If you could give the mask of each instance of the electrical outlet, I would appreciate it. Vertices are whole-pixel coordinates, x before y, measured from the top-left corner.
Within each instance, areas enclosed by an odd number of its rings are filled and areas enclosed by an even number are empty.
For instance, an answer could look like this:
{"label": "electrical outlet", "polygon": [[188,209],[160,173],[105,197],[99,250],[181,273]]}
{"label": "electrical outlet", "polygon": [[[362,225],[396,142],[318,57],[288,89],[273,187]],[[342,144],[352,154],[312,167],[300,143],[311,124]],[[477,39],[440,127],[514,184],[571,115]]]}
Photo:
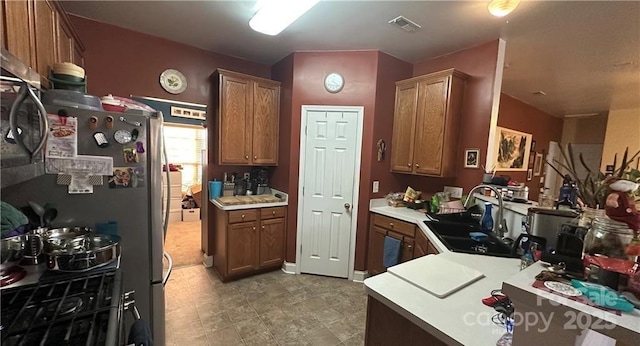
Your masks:
{"label": "electrical outlet", "polygon": [[244,173],[243,176],[244,179],[248,180],[250,177],[250,173]]}
{"label": "electrical outlet", "polygon": [[462,197],[463,192],[463,188],[459,187],[457,187],[445,186],[443,191],[446,192],[450,192],[452,198],[456,198],[461,199]]}
{"label": "electrical outlet", "polygon": [[378,193],[379,191],[379,181],[373,181],[373,193]]}

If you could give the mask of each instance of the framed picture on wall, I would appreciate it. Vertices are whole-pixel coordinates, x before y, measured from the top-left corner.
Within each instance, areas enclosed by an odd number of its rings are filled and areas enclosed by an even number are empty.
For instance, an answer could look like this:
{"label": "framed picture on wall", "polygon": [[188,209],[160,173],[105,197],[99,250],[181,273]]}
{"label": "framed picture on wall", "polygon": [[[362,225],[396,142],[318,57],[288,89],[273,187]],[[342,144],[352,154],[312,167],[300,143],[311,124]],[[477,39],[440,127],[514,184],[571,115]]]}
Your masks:
{"label": "framed picture on wall", "polygon": [[539,153],[535,154],[535,160],[533,172],[534,176],[539,176],[541,175],[542,167],[543,156],[542,153]]}
{"label": "framed picture on wall", "polygon": [[467,168],[479,168],[479,149],[466,149],[465,152],[465,162],[464,167]]}
{"label": "framed picture on wall", "polygon": [[527,171],[526,181],[531,181],[533,176],[533,169],[529,168]]}
{"label": "framed picture on wall", "polygon": [[535,151],[536,149],[536,141],[534,140],[532,140],[531,149],[531,151]]}
{"label": "framed picture on wall", "polygon": [[494,157],[496,158],[495,167],[495,171],[527,171],[529,159],[531,153],[532,135],[514,130],[501,127],[497,127],[496,137],[494,144]]}
{"label": "framed picture on wall", "polygon": [[531,151],[529,156],[528,167],[528,168],[532,168],[534,167],[535,153],[536,155],[535,151]]}

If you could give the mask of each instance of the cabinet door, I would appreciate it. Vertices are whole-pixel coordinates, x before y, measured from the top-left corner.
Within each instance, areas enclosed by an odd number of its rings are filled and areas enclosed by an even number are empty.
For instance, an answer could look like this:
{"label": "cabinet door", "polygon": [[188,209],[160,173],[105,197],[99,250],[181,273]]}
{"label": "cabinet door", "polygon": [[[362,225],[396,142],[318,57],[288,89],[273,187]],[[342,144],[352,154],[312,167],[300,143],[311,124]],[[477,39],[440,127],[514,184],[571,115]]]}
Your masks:
{"label": "cabinet door", "polygon": [[252,155],[251,160],[252,164],[261,165],[277,165],[278,143],[278,131],[280,88],[279,86],[261,82],[253,82],[253,115],[252,124],[253,128],[252,135]]}
{"label": "cabinet door", "polygon": [[34,41],[32,25],[33,17],[33,13],[32,2],[25,0],[10,0],[3,1],[4,9],[4,13],[3,24],[6,37],[5,48],[26,65],[33,67],[35,66],[35,53],[32,49]]}
{"label": "cabinet door", "polygon": [[430,244],[429,240],[426,237],[421,230],[417,230],[416,233],[414,251],[413,257],[416,258],[424,256],[428,254],[428,248]]}
{"label": "cabinet door", "polygon": [[384,245],[384,241],[386,234],[386,230],[372,225],[370,231],[370,235],[368,251],[368,263],[367,267],[369,275],[375,275],[387,271],[383,264]]}
{"label": "cabinet door", "polygon": [[257,267],[257,240],[258,236],[257,232],[258,222],[248,222],[246,223],[241,223],[228,225],[227,233],[227,248],[228,254],[227,263],[229,276],[254,271]]}
{"label": "cabinet door", "polygon": [[74,40],[73,49],[73,57],[72,62],[77,65],[83,67],[84,67],[84,62],[83,53],[81,49],[79,44],[77,44]]}
{"label": "cabinet door", "polygon": [[396,86],[396,95],[394,117],[391,150],[391,171],[409,173],[413,171],[414,142],[416,113],[417,90],[415,82]]}
{"label": "cabinet door", "polygon": [[284,257],[285,223],[283,218],[274,219],[264,220],[261,222],[260,243],[259,258],[260,256],[260,267],[276,266],[282,264]]}
{"label": "cabinet door", "polygon": [[432,255],[430,254],[435,254],[435,255],[439,254],[439,251],[435,248],[431,242],[429,242],[427,248],[427,254]]}
{"label": "cabinet door", "polygon": [[73,55],[73,37],[69,29],[64,21],[57,15],[57,39],[56,43],[57,47],[56,54],[57,54],[56,59],[57,62],[71,62]]}
{"label": "cabinet door", "polygon": [[56,56],[55,54],[56,48],[56,10],[52,2],[48,1],[35,1],[34,6],[35,18],[38,18],[35,22],[35,35],[36,51],[37,71],[43,78],[44,82],[48,85],[49,68],[54,64]]}
{"label": "cabinet door", "polygon": [[220,102],[219,135],[220,144],[219,153],[219,158],[220,164],[235,164],[244,165],[250,163],[249,156],[250,152],[251,128],[251,84],[248,80],[222,75],[221,96]]}
{"label": "cabinet door", "polygon": [[408,261],[414,258],[414,238],[404,237],[404,239],[402,245],[401,252],[400,263]]}
{"label": "cabinet door", "polygon": [[442,173],[442,163],[444,147],[445,123],[445,118],[448,96],[448,85],[450,77],[446,76],[424,81],[418,82],[418,96],[416,124],[415,129],[416,133],[414,146],[415,150],[414,159],[414,168],[416,173],[423,174],[440,176]]}

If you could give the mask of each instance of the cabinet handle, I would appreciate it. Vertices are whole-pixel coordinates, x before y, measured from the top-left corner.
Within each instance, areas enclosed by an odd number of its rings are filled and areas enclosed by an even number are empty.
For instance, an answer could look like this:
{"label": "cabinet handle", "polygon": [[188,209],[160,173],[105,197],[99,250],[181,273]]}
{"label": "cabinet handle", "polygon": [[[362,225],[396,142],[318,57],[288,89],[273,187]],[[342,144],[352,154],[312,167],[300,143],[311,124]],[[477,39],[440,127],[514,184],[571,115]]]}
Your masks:
{"label": "cabinet handle", "polygon": [[407,166],[410,167],[413,165],[410,163],[408,163]]}
{"label": "cabinet handle", "polygon": [[415,164],[415,167],[418,168],[420,167],[419,164]]}
{"label": "cabinet handle", "polygon": [[256,156],[254,156],[254,160],[258,159],[258,157]]}
{"label": "cabinet handle", "polygon": [[265,226],[262,226],[262,229],[265,229]]}
{"label": "cabinet handle", "polygon": [[253,230],[256,230],[256,227],[253,227]]}
{"label": "cabinet handle", "polygon": [[407,247],[409,250],[412,249],[412,245],[408,245]]}
{"label": "cabinet handle", "polygon": [[394,227],[394,223],[390,222],[389,225],[390,227]]}
{"label": "cabinet handle", "polygon": [[248,161],[249,157],[248,155],[247,155],[245,155],[245,159],[247,159]]}
{"label": "cabinet handle", "polygon": [[272,211],[272,215],[276,215],[276,211]]}
{"label": "cabinet handle", "polygon": [[242,213],[241,218],[243,218],[244,220],[245,216],[244,213],[243,215]]}

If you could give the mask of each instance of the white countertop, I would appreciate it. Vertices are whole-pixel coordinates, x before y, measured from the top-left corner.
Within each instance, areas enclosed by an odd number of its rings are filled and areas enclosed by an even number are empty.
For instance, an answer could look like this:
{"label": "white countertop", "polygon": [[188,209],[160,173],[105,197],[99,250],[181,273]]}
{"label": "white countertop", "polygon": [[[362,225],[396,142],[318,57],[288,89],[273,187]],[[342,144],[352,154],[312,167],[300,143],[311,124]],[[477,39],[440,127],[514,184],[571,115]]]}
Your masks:
{"label": "white countertop", "polygon": [[[447,251],[437,255],[429,256],[443,256],[450,260],[477,270],[483,273],[485,277],[461,289],[442,299],[428,293],[408,282],[389,273],[385,273],[369,278],[364,281],[366,292],[418,326],[448,344],[471,345],[495,345],[497,341],[505,332],[505,328],[491,322],[491,317],[497,313],[493,309],[482,304],[481,299],[490,296],[491,290],[500,289],[503,281],[518,272],[520,264],[519,259],[513,259],[457,253]],[[419,271],[414,275],[420,275]]]}
{"label": "white countertop", "polygon": [[288,206],[288,194],[275,189],[271,189],[272,195],[279,194],[283,196],[283,201],[279,202],[265,203],[250,204],[230,205],[224,205],[215,199],[210,199],[210,202],[220,209],[225,211],[236,210],[248,209],[261,208],[275,207],[282,206]]}
{"label": "white countertop", "polygon": [[[390,273],[384,273],[364,280],[366,292],[418,326],[448,344],[475,345],[494,345],[505,331],[504,327],[496,325],[490,319],[496,313],[493,309],[482,305],[481,299],[489,296],[491,290],[504,288],[517,293],[517,297],[528,296],[532,299],[544,298],[560,304],[568,309],[576,310],[616,325],[614,329],[605,333],[614,336],[621,336],[626,339],[631,335],[637,335],[640,328],[640,311],[637,309],[630,313],[624,313],[620,316],[564,298],[554,294],[532,287],[535,277],[544,267],[539,262],[520,272],[520,260],[516,259],[450,252],[423,222],[426,218],[425,214],[406,208],[395,208],[386,205],[386,201],[379,199],[370,201],[370,211],[376,213],[416,224],[440,252],[439,256],[482,272],[485,277],[441,299]],[[429,268],[425,267],[408,274],[418,276]],[[404,266],[407,262],[396,266]]]}

